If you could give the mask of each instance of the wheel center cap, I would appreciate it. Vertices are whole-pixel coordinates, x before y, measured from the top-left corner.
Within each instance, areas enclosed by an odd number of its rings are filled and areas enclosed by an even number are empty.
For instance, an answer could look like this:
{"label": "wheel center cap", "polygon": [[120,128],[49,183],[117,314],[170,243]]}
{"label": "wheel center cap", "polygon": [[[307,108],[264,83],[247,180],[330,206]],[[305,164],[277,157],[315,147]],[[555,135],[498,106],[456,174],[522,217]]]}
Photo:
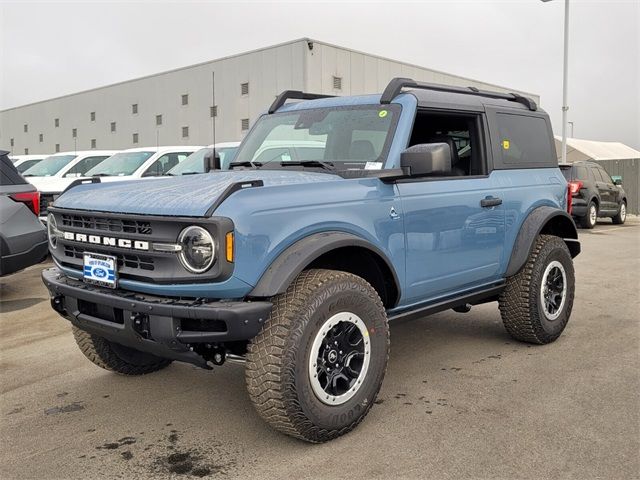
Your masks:
{"label": "wheel center cap", "polygon": [[335,350],[331,350],[328,354],[327,358],[329,362],[333,363],[337,360],[338,354]]}

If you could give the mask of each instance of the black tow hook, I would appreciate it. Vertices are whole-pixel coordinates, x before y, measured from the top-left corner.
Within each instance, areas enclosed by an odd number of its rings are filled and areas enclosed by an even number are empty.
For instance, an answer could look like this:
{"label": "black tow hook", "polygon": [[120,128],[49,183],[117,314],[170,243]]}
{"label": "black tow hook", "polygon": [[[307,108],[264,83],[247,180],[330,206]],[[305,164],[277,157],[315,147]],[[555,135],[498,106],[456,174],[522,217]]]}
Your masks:
{"label": "black tow hook", "polygon": [[130,319],[131,320],[133,329],[142,337],[145,339],[151,339],[151,335],[148,315],[135,312],[131,314]]}
{"label": "black tow hook", "polygon": [[64,303],[64,297],[61,295],[57,295],[53,297],[52,297],[50,301],[51,301],[51,305],[54,310],[60,314],[63,314],[67,312],[65,312]]}

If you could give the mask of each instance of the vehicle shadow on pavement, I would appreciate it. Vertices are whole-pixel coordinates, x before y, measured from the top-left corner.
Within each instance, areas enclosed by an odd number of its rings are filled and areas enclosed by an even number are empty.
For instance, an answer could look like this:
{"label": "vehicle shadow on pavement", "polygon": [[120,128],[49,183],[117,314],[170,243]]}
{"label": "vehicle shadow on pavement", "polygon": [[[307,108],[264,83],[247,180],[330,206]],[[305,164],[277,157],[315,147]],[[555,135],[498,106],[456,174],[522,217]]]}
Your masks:
{"label": "vehicle shadow on pavement", "polygon": [[31,297],[33,298],[28,298],[12,300],[0,300],[0,313],[6,313],[18,311],[28,308],[43,302],[46,302],[47,298],[35,298]]}

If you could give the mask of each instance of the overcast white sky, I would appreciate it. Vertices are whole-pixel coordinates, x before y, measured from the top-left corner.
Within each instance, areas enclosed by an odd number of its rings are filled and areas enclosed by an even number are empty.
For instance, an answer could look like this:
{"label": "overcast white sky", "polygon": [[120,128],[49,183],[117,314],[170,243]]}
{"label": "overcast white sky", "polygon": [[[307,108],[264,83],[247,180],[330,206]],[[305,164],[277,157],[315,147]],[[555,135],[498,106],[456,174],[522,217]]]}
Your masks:
{"label": "overcast white sky", "polygon": [[[556,134],[561,133],[562,54],[563,0],[544,3],[539,0],[374,2],[262,2],[182,1],[40,2],[0,0],[0,110],[10,107],[171,69],[306,36],[319,40],[436,69],[540,94],[543,107],[551,114]],[[569,120],[574,122],[576,137],[596,140],[621,141],[640,150],[640,0],[571,0],[569,87]]]}

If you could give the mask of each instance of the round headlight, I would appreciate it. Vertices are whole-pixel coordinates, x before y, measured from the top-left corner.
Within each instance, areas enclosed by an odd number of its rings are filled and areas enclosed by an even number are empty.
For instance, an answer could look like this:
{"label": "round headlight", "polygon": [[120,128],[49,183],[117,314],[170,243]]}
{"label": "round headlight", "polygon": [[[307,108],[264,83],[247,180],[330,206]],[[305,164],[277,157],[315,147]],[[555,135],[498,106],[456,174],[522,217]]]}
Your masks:
{"label": "round headlight", "polygon": [[209,269],[215,260],[215,244],[213,238],[209,232],[203,228],[198,226],[191,226],[184,229],[178,238],[178,242],[182,247],[179,253],[179,257],[184,267],[189,271],[193,273],[202,273]]}
{"label": "round headlight", "polygon": [[62,236],[62,232],[58,229],[57,224],[55,217],[52,213],[49,213],[47,219],[47,229],[49,242],[52,248],[57,248],[57,242],[58,238]]}

